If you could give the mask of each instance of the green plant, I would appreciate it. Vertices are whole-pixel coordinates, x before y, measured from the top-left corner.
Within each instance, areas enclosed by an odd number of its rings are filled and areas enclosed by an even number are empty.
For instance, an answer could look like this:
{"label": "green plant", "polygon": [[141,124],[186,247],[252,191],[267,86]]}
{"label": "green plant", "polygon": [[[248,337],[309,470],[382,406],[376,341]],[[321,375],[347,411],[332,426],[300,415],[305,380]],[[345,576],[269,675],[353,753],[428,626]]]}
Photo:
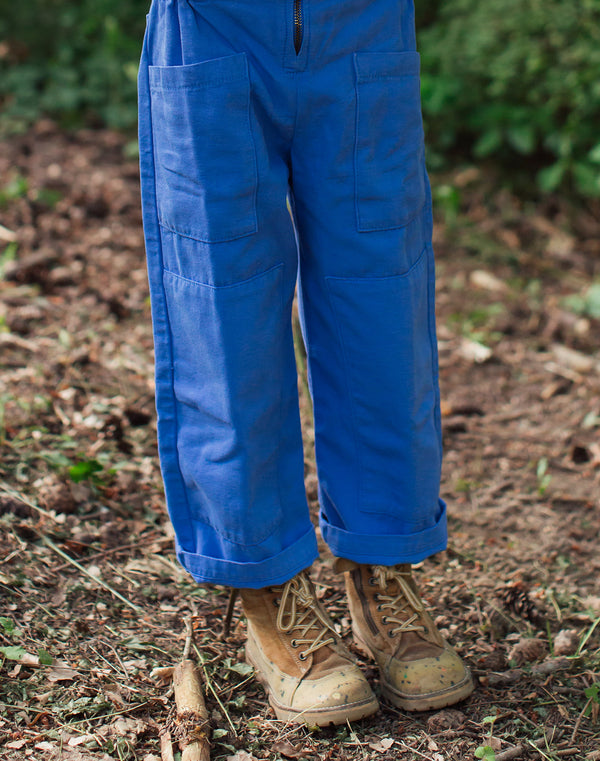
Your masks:
{"label": "green plant", "polygon": [[5,131],[21,130],[44,113],[57,118],[64,125],[103,122],[118,128],[132,128],[136,119],[136,75],[148,1],[140,0],[124,3],[114,0],[83,0],[79,3],[70,3],[65,0],[33,0],[26,5],[17,3],[6,6],[0,18],[0,37],[5,53],[0,59],[0,90],[1,128]]}
{"label": "green plant", "polygon": [[551,475],[547,472],[548,468],[548,461],[546,457],[541,457],[537,464],[536,473],[538,484],[538,492],[542,497],[549,486],[551,479]]}
{"label": "green plant", "polygon": [[589,286],[583,294],[572,294],[564,298],[563,303],[566,307],[576,314],[590,317],[596,319],[600,319],[600,282],[595,282]]}
{"label": "green plant", "polygon": [[513,170],[527,157],[532,157],[532,163],[525,167],[527,173],[535,166],[538,187],[544,191],[552,191],[560,186],[573,189],[585,195],[600,196],[600,144],[596,127],[600,114],[600,1],[584,0],[576,4],[562,0],[448,0],[438,8],[434,23],[420,31],[423,106],[429,140],[436,158],[453,151],[479,159],[488,157]]}

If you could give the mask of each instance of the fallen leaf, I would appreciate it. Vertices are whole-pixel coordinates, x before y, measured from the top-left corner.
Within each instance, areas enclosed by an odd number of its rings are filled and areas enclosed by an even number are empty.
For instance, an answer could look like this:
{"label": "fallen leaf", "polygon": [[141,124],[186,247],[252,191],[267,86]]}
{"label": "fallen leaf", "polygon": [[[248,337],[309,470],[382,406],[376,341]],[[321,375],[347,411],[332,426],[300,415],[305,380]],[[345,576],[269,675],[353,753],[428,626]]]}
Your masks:
{"label": "fallen leaf", "polygon": [[273,752],[278,752],[282,755],[288,758],[300,758],[303,754],[302,749],[293,745],[287,741],[278,741],[273,744],[272,749]]}
{"label": "fallen leaf", "polygon": [[492,291],[503,292],[507,290],[507,286],[505,282],[500,279],[496,276],[489,272],[484,270],[474,270],[470,275],[470,282],[476,287]]}
{"label": "fallen leaf", "polygon": [[241,750],[233,755],[226,757],[226,761],[256,761],[255,757],[245,751]]}
{"label": "fallen leaf", "polygon": [[490,348],[476,341],[467,338],[463,338],[458,351],[466,359],[478,363],[482,363],[491,358],[493,352]]}
{"label": "fallen leaf", "polygon": [[393,738],[383,738],[378,741],[374,743],[369,743],[369,747],[373,750],[380,752],[384,752],[390,749],[395,742]]}
{"label": "fallen leaf", "polygon": [[572,655],[576,652],[579,646],[579,635],[577,631],[573,629],[564,629],[559,631],[554,640],[554,654],[567,656]]}
{"label": "fallen leaf", "polygon": [[72,681],[74,679],[79,675],[77,671],[66,665],[54,665],[49,671],[47,677],[50,682]]}
{"label": "fallen leaf", "polygon": [[26,745],[27,744],[27,740],[23,739],[19,740],[15,740],[5,744],[6,749],[7,748],[14,749],[19,749]]}

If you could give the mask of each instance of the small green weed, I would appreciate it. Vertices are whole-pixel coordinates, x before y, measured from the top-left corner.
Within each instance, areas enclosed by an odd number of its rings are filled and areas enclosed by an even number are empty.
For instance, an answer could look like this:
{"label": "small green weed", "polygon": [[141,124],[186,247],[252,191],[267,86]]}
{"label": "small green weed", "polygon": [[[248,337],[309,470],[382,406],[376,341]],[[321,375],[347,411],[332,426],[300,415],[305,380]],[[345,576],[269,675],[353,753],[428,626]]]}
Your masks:
{"label": "small green weed", "polygon": [[545,457],[541,457],[538,462],[536,469],[536,473],[538,484],[538,493],[541,497],[544,495],[551,481],[551,476],[548,472],[548,459]]}

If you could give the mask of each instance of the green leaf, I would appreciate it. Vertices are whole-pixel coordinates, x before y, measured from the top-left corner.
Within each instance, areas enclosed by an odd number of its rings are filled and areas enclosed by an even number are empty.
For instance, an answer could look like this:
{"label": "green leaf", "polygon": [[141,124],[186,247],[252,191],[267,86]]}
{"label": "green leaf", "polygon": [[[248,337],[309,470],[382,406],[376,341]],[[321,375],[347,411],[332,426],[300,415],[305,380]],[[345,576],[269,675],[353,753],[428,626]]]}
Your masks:
{"label": "green leaf", "polygon": [[484,133],[474,145],[473,150],[474,155],[478,157],[484,157],[490,155],[500,147],[502,143],[502,132],[498,129],[491,129]]}
{"label": "green leaf", "polygon": [[495,753],[491,746],[487,745],[485,746],[479,746],[474,752],[475,757],[481,759],[485,761],[495,761]]}
{"label": "green leaf", "polygon": [[538,172],[536,179],[538,186],[544,191],[548,192],[556,189],[562,181],[566,170],[566,165],[560,161]]}
{"label": "green leaf", "polygon": [[14,631],[15,627],[13,620],[7,617],[1,616],[0,619],[0,624],[3,628],[6,633],[10,634]]}
{"label": "green leaf", "polygon": [[39,661],[41,665],[52,665],[54,659],[49,652],[44,649],[38,649],[37,654],[38,652]]}
{"label": "green leaf", "polygon": [[19,661],[23,658],[26,653],[25,649],[19,646],[4,646],[0,648],[0,652],[9,660],[15,661]]}
{"label": "green leaf", "polygon": [[585,297],[586,307],[586,311],[589,316],[596,319],[600,319],[600,283],[593,283],[588,289]]}
{"label": "green leaf", "polygon": [[525,154],[531,154],[534,150],[536,146],[536,139],[535,132],[530,125],[521,125],[519,126],[514,126],[507,130],[507,139],[511,146],[520,153]]}
{"label": "green leaf", "polygon": [[600,163],[600,142],[589,151],[588,156],[588,160],[593,163]]}
{"label": "green leaf", "polygon": [[253,667],[246,663],[241,662],[226,666],[228,669],[237,673],[243,676],[248,676],[253,673],[254,670]]}
{"label": "green leaf", "polygon": [[102,470],[103,466],[96,460],[89,460],[85,461],[81,461],[77,463],[69,468],[69,477],[76,483],[78,483],[93,476],[93,474]]}

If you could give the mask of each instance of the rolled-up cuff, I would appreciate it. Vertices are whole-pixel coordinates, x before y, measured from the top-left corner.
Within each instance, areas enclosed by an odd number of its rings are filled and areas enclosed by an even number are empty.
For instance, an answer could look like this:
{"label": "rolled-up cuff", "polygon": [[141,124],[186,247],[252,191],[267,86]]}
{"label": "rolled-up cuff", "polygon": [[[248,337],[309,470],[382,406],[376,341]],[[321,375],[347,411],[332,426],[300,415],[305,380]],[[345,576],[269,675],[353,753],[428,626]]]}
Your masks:
{"label": "rolled-up cuff", "polygon": [[318,550],[315,532],[312,528],[292,545],[273,557],[253,563],[224,560],[187,552],[176,546],[178,560],[197,582],[241,588],[258,588],[283,584],[298,573],[311,565],[318,556]]}
{"label": "rolled-up cuff", "polygon": [[440,498],[440,517],[434,526],[419,532],[408,534],[391,534],[381,535],[352,533],[328,523],[321,514],[320,522],[322,535],[334,555],[358,562],[376,565],[393,565],[403,563],[417,563],[434,554],[445,549],[447,545],[447,528],[446,503]]}

